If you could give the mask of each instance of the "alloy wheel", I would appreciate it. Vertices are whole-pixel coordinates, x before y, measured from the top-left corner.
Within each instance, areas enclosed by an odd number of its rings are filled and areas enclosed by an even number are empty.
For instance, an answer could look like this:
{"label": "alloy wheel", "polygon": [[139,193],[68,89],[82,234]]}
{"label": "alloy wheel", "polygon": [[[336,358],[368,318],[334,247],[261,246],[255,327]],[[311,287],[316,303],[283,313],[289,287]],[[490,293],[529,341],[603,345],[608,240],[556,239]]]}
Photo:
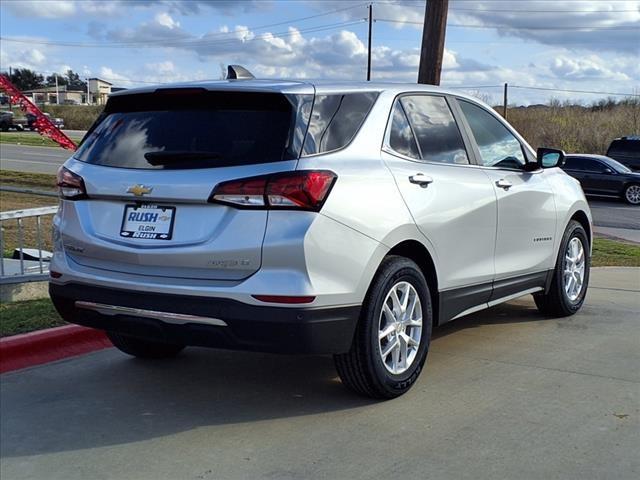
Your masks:
{"label": "alloy wheel", "polygon": [[625,193],[625,197],[628,202],[635,205],[640,204],[640,186],[636,185],[631,185],[626,189]]}
{"label": "alloy wheel", "polygon": [[564,290],[568,299],[572,302],[576,301],[579,297],[582,291],[584,281],[586,264],[585,251],[582,241],[578,237],[573,237],[568,244],[565,253],[565,258],[563,276],[563,280]]}
{"label": "alloy wheel", "polygon": [[380,356],[387,371],[395,375],[401,374],[408,370],[416,358],[419,349],[422,332],[423,319],[421,302],[417,291],[410,283],[403,281],[395,284],[386,295],[380,316],[378,334]]}

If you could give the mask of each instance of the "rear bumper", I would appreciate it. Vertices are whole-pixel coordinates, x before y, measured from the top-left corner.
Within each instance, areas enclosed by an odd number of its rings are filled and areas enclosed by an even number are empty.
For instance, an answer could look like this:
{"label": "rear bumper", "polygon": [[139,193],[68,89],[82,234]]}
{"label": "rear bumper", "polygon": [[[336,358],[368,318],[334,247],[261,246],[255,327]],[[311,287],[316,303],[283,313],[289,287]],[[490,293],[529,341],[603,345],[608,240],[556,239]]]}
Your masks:
{"label": "rear bumper", "polygon": [[[50,295],[57,310],[66,321],[94,328],[122,333],[147,339],[196,346],[294,354],[320,354],[343,353],[349,350],[360,311],[360,306],[314,308],[289,308],[249,305],[231,299],[149,293],[90,286],[73,283],[62,285],[50,283],[49,288]],[[124,307],[126,309],[86,309],[88,305]],[[202,317],[202,321],[192,321],[187,316]],[[147,311],[139,316],[134,314],[133,309]],[[83,302],[84,308],[78,308],[75,302]],[[151,315],[151,311],[163,315]],[[168,321],[160,320],[162,316],[166,317]]]}

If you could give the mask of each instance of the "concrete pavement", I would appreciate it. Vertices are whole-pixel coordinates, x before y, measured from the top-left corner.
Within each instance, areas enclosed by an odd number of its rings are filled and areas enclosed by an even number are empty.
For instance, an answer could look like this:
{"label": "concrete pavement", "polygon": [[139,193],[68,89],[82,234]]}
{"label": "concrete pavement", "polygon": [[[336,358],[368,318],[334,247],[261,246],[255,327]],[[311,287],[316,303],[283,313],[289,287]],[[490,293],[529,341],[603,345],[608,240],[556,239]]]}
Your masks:
{"label": "concrete pavement", "polygon": [[42,147],[7,144],[0,144],[0,169],[5,170],[13,170],[32,173],[40,173],[55,174],[60,166],[71,156],[72,152],[59,147]]}
{"label": "concrete pavement", "polygon": [[335,479],[405,478],[464,479],[636,479],[640,474],[640,315],[640,268],[594,268],[587,303],[578,315],[564,319],[545,319],[537,313],[529,297],[455,321],[436,330],[425,371],[408,395],[389,402],[374,402],[351,395],[340,385],[329,357],[293,357],[190,348],[176,360],[148,362],[131,359],[113,349],[0,377],[0,476],[4,479],[221,479],[254,478],[289,479],[312,478]]}

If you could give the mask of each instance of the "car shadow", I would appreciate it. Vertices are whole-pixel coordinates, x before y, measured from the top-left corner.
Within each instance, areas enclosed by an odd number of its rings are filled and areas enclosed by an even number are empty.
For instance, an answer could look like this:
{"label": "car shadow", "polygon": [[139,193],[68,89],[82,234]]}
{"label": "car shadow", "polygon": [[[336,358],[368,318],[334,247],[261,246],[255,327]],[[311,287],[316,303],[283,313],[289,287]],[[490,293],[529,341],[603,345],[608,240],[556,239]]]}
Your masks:
{"label": "car shadow", "polygon": [[[357,396],[341,386],[330,356],[290,356],[193,348],[189,348],[176,359],[148,361],[131,358],[112,348],[81,357],[4,375],[0,379],[0,456],[5,458],[126,444],[156,438],[202,427],[269,420],[368,407],[379,402]],[[488,324],[538,321],[542,318],[529,304],[507,304],[447,324],[434,330],[434,341],[462,330]]]}

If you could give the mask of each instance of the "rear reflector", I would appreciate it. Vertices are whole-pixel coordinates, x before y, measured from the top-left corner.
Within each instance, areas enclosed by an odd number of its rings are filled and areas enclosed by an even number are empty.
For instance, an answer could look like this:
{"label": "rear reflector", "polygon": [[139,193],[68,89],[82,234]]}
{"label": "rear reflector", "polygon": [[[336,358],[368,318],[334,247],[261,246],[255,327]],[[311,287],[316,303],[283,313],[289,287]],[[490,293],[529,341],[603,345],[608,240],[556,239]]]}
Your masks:
{"label": "rear reflector", "polygon": [[334,172],[322,170],[312,170],[308,171],[296,171],[235,180],[222,183],[216,186],[208,201],[226,204],[242,208],[295,209],[313,211],[319,211],[324,203],[337,177]]}
{"label": "rear reflector", "polygon": [[252,297],[260,301],[265,302],[273,303],[294,304],[299,304],[310,303],[314,301],[316,297],[314,296],[286,296],[264,295],[252,295]]}

